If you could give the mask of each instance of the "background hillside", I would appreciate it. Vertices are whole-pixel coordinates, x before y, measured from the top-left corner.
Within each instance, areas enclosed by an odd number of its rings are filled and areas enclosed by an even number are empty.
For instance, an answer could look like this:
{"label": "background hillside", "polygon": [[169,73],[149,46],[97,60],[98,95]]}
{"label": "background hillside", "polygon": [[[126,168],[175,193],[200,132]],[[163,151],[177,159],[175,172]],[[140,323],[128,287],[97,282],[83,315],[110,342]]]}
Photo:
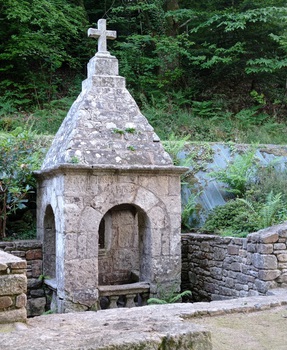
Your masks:
{"label": "background hillside", "polygon": [[286,131],[287,9],[285,1],[277,0],[209,0],[202,2],[190,0],[85,0],[0,0],[0,127],[8,131],[28,121],[40,133],[55,133],[72,102],[79,92],[81,80],[85,79],[87,62],[96,51],[96,41],[87,37],[87,28],[96,25],[98,18],[106,18],[110,29],[118,30],[118,40],[109,43],[109,50],[120,59],[120,74],[127,78],[128,87],[160,136],[165,139],[172,132],[179,136],[190,135],[192,140],[274,143],[285,143],[283,135]]}
{"label": "background hillside", "polygon": [[[95,54],[97,45],[95,40],[87,38],[87,28],[96,26],[98,19],[106,17],[109,29],[118,31],[118,39],[108,43],[110,52],[119,59],[120,74],[127,78],[127,86],[143,112],[177,162],[177,157],[180,152],[188,153],[186,142],[217,142],[257,144],[286,144],[287,120],[286,94],[287,84],[287,1],[278,0],[159,0],[0,0],[0,237],[35,237],[35,179],[31,173],[39,167],[52,136],[58,129],[72,103],[80,92],[82,80],[86,79],[86,66],[90,58]],[[233,196],[224,207],[219,206],[204,228],[211,232],[245,234],[249,232],[287,219],[286,170],[274,172],[275,164],[264,168],[257,164],[254,154],[249,152],[238,157],[222,171],[218,170],[213,176],[225,185]],[[202,194],[189,179],[183,178],[189,183],[183,205],[183,229],[192,230],[191,219],[197,211],[196,198]],[[193,151],[187,156],[200,157],[200,161],[207,162],[202,155]],[[209,146],[203,146],[209,158]],[[254,172],[261,175],[254,180]]]}

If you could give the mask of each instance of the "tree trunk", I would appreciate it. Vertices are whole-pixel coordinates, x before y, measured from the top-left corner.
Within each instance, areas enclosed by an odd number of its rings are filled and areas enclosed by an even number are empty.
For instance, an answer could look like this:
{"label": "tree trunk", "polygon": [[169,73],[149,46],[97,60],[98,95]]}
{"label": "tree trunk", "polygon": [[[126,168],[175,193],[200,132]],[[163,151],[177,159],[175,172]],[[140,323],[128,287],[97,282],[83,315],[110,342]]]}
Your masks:
{"label": "tree trunk", "polygon": [[[167,31],[167,35],[172,36],[176,36],[178,28],[178,23],[174,20],[175,19],[171,16],[167,18],[167,25],[168,23]],[[179,9],[178,0],[166,0],[165,6],[165,10],[168,11],[174,11]]]}
{"label": "tree trunk", "polygon": [[0,208],[0,238],[5,238],[6,236],[6,232],[7,214],[6,201],[7,197],[7,193],[4,191],[5,192],[0,192],[0,197],[2,200],[2,208]]}

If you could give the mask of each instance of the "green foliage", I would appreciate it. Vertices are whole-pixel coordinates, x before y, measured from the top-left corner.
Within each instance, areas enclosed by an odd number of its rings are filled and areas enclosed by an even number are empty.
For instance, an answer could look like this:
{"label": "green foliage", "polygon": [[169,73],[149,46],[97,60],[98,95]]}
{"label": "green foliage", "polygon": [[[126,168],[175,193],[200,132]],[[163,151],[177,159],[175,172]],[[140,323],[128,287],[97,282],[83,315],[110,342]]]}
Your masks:
{"label": "green foliage", "polygon": [[232,163],[229,163],[225,169],[220,170],[209,173],[213,178],[228,185],[227,186],[226,191],[234,194],[240,197],[244,196],[245,192],[252,181],[254,181],[254,177],[256,172],[256,166],[255,151],[250,151],[244,154],[236,156]]}
{"label": "green foliage", "polygon": [[190,195],[186,204],[184,205],[183,206],[181,216],[182,226],[182,230],[184,231],[188,231],[192,230],[194,222],[194,218],[193,217],[196,212],[197,206],[197,199],[199,195],[199,193],[195,193],[191,191]]}
{"label": "green foliage", "polygon": [[[255,204],[245,199],[239,199],[255,214],[258,224],[258,228],[265,228],[277,223],[283,221],[287,219],[287,212],[285,206],[286,202],[285,204],[282,200],[282,194],[280,193],[274,194],[272,190],[269,194],[268,192],[265,202],[259,204],[255,202]],[[256,207],[253,206],[256,205]]]}
{"label": "green foliage", "polygon": [[0,136],[0,146],[1,150],[0,157],[0,224],[0,237],[6,237],[6,230],[7,218],[18,210],[25,208],[28,200],[27,197],[36,187],[35,179],[32,172],[40,166],[44,151],[39,144],[35,142],[36,134],[29,129],[16,128],[13,133],[7,134],[2,133]]}
{"label": "green foliage", "polygon": [[87,25],[84,8],[64,0],[43,0],[20,1],[6,0],[1,5],[2,20],[0,24],[0,56],[2,80],[0,84],[2,113],[9,113],[18,111],[22,109],[27,109],[33,105],[42,106],[44,102],[48,102],[60,96],[68,87],[72,77],[67,72],[67,67],[72,71],[80,68],[81,61],[75,51],[80,50],[84,35],[83,31]]}
{"label": "green foliage", "polygon": [[189,290],[178,293],[173,293],[175,292],[169,293],[171,292],[165,293],[161,293],[161,294],[160,298],[149,298],[147,301],[148,305],[157,304],[166,304],[175,303],[179,301],[184,297],[190,296],[192,295],[191,291],[187,291]]}
{"label": "green foliage", "polygon": [[181,154],[184,150],[187,142],[190,138],[191,137],[187,136],[180,138],[176,137],[172,132],[169,136],[168,140],[163,142],[164,147],[171,157],[173,161],[174,165],[181,166],[185,166],[190,163],[190,158],[188,157],[181,157]]}
{"label": "green foliage", "polygon": [[266,167],[257,165],[256,180],[247,186],[248,189],[244,191],[244,197],[230,200],[225,205],[216,207],[208,216],[202,228],[204,231],[216,233],[223,235],[231,235],[244,236],[249,233],[264,228],[283,222],[287,220],[287,191],[286,187],[287,171],[277,170],[274,164]]}
{"label": "green foliage", "polygon": [[207,218],[202,228],[202,230],[213,233],[218,233],[223,234],[227,231],[231,235],[238,235],[247,234],[251,232],[257,231],[259,228],[254,211],[247,208],[246,204],[238,199],[228,201],[225,205],[215,207],[211,212]]}

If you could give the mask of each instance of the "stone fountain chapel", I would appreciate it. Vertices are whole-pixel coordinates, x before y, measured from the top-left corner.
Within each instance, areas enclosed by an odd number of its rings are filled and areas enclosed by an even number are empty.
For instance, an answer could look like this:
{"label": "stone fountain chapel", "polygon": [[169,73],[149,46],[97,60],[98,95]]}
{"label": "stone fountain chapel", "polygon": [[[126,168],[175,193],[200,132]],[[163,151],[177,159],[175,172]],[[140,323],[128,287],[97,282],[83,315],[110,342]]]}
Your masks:
{"label": "stone fountain chapel", "polygon": [[102,19],[98,21],[98,29],[89,29],[88,36],[98,38],[98,51],[88,64],[88,77],[83,83],[81,93],[73,104],[57,133],[44,161],[41,169],[38,173],[38,196],[37,223],[38,237],[43,241],[43,271],[46,283],[53,294],[51,307],[54,311],[61,312],[80,311],[99,308],[140,305],[144,304],[149,295],[156,296],[160,290],[179,291],[181,275],[181,243],[180,239],[181,217],[180,176],[186,169],[174,166],[170,157],[164,150],[160,141],[125,86],[125,79],[118,75],[118,60],[107,51],[107,39],[116,39],[116,32],[106,30],[106,21]]}

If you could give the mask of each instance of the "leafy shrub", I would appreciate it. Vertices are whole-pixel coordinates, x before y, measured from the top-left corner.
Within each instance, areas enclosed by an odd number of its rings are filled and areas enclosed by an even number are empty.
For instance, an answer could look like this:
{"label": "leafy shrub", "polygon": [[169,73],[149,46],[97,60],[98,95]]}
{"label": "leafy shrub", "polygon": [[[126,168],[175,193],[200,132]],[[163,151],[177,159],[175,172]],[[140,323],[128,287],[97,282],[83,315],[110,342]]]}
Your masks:
{"label": "leafy shrub", "polygon": [[233,199],[235,200],[231,200],[224,205],[215,207],[210,213],[207,218],[202,228],[205,231],[212,233],[217,233],[222,234],[227,231],[233,235],[240,235],[238,234],[253,232],[258,230],[259,226],[256,214],[257,213],[252,210],[243,202],[238,199]]}
{"label": "leafy shrub", "polygon": [[6,233],[7,219],[18,210],[25,208],[28,200],[28,194],[35,191],[36,182],[32,172],[39,168],[44,154],[44,150],[36,137],[36,134],[29,129],[23,129],[19,127],[9,134],[2,133],[0,136],[0,197],[0,237],[5,237]]}

